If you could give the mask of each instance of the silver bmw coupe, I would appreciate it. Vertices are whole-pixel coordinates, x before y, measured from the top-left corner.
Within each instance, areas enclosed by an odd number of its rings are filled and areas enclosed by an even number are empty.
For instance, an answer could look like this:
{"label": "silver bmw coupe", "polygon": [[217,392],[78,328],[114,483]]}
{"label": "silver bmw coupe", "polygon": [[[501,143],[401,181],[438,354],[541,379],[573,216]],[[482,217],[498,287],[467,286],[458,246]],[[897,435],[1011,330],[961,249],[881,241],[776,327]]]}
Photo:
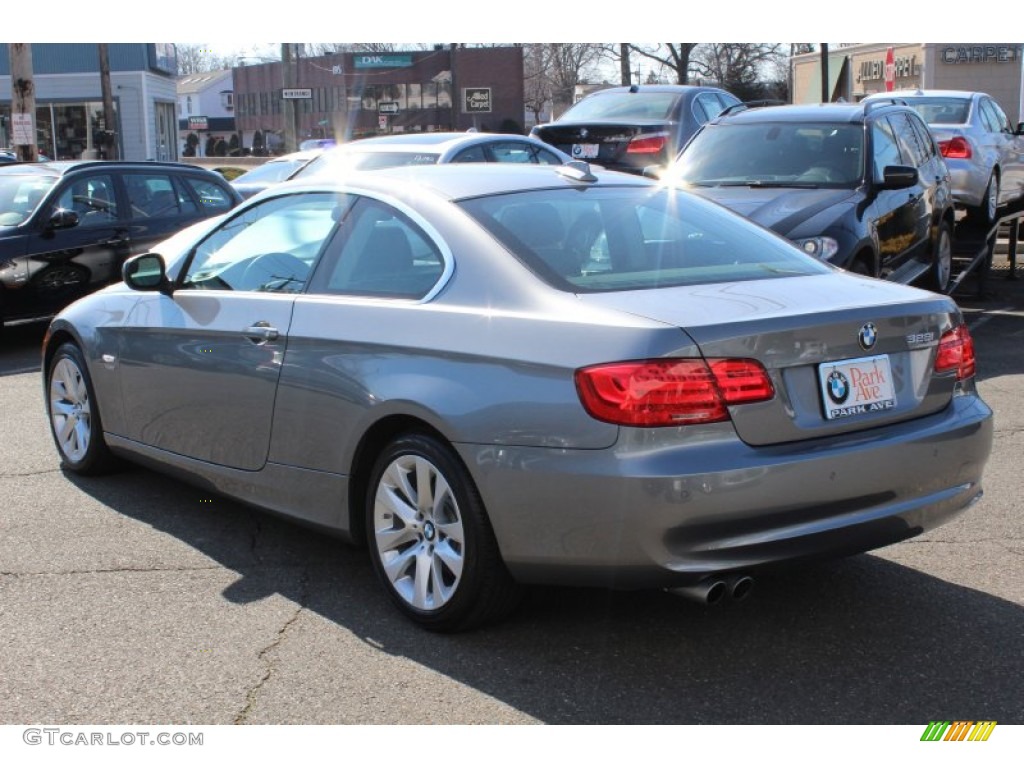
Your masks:
{"label": "silver bmw coupe", "polygon": [[949,297],[840,271],[714,203],[645,178],[603,171],[578,162],[563,166],[454,165],[391,169],[277,185],[217,219],[201,223],[124,264],[124,281],[76,302],[53,320],[44,343],[44,397],[59,458],[69,472],[98,475],[126,458],[365,544],[385,591],[406,616],[434,631],[459,631],[497,620],[513,609],[524,585],[543,583],[675,589],[708,602],[745,592],[761,569],[811,557],[847,555],[898,542],[942,524],[978,501],[992,440],[992,413],[976,392],[974,345],[957,305]]}

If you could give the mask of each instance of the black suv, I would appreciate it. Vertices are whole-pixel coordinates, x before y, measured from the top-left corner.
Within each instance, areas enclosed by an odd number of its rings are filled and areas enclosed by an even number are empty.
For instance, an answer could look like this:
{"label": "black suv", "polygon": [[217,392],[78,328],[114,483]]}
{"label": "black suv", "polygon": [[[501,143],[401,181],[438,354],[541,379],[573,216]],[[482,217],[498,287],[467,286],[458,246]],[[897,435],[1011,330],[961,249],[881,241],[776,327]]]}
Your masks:
{"label": "black suv", "polygon": [[121,265],[127,257],[147,251],[156,243],[200,219],[224,213],[242,200],[239,195],[219,173],[180,163],[108,161],[69,161],[65,162],[19,163],[0,166],[0,330],[5,320],[46,317],[87,292],[120,279]]}
{"label": "black suv", "polygon": [[635,85],[603,89],[584,97],[553,122],[535,126],[530,133],[574,158],[596,163],[613,170],[642,173],[646,166],[669,163],[700,126],[740,100],[723,89],[705,86],[666,85]]}
{"label": "black suv", "polygon": [[929,129],[912,108],[894,101],[859,104],[794,105],[733,110],[709,122],[686,145],[672,168],[662,175],[728,207],[790,239],[808,253],[848,270],[907,284],[922,278],[932,290],[945,291],[950,282],[954,212],[950,175]]}

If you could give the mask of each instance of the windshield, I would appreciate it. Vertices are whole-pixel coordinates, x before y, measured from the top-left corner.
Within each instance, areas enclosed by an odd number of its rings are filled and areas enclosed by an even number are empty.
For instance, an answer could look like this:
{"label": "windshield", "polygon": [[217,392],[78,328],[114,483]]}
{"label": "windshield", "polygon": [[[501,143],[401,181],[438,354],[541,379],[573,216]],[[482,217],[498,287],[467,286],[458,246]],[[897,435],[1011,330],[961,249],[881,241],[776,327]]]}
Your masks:
{"label": "windshield", "polygon": [[57,177],[45,177],[34,174],[2,174],[0,178],[0,227],[17,226],[29,219],[46,194],[57,181]]}
{"label": "windshield", "polygon": [[928,97],[924,98],[907,98],[903,99],[929,124],[967,124],[970,108],[970,100],[966,98],[946,97]]}
{"label": "windshield", "polygon": [[672,172],[672,179],[699,186],[747,186],[852,187],[858,185],[863,177],[864,134],[861,125],[842,124],[772,123],[756,123],[707,125],[691,142],[680,156]]}
{"label": "windshield", "polygon": [[460,206],[486,228],[532,271],[555,288],[576,293],[608,292],[827,273],[831,268],[804,254],[788,242],[715,204],[677,189],[653,187],[604,187],[542,190],[477,198],[460,202]]}
{"label": "windshield", "polygon": [[668,120],[673,111],[673,107],[679,96],[674,93],[644,92],[616,92],[606,93],[598,92],[587,97],[576,103],[558,118],[558,122],[570,121],[611,120],[618,122],[636,120]]}
{"label": "windshield", "polygon": [[324,153],[296,173],[292,178],[306,177],[320,174],[324,172],[333,173],[355,170],[373,170],[410,165],[429,165],[436,164],[440,156],[438,153],[414,151],[338,151]]}
{"label": "windshield", "polygon": [[269,161],[235,178],[232,183],[268,182],[273,183],[283,181],[289,177],[293,172],[304,164],[307,160],[289,160]]}

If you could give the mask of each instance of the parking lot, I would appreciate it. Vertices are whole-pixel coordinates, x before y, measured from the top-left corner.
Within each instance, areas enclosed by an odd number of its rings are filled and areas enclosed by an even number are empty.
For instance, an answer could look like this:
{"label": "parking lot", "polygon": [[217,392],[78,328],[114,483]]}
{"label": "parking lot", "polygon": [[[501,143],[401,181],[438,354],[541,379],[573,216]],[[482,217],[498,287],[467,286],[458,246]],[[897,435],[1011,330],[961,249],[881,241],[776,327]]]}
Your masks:
{"label": "parking lot", "polygon": [[47,429],[37,360],[44,324],[10,327],[0,353],[0,639],[0,723],[124,723],[551,724],[925,724],[938,718],[1024,722],[1022,628],[1024,624],[1024,552],[1021,461],[1024,454],[1024,355],[1024,281],[1006,281],[1005,259],[999,256],[983,297],[967,279],[958,298],[967,315],[978,351],[980,391],[996,412],[996,438],[986,473],[986,498],[953,523],[911,541],[834,563],[810,566],[761,578],[749,600],[707,608],[663,592],[620,593],[566,588],[534,590],[516,614],[499,626],[463,635],[437,636],[413,627],[392,610],[376,582],[366,552],[137,467],[103,479],[82,479],[61,472]]}

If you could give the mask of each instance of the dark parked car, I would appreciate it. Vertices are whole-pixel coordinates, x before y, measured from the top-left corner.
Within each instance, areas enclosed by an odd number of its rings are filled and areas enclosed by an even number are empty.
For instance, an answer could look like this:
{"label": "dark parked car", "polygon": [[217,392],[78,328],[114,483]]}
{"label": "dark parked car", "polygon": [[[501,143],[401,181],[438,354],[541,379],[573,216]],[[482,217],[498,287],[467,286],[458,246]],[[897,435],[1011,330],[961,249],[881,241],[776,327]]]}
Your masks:
{"label": "dark parked car", "polygon": [[571,165],[494,164],[394,168],[284,183],[124,264],[125,280],[68,306],[49,326],[42,366],[49,423],[61,462],[71,472],[95,475],[125,457],[364,543],[385,591],[407,617],[433,630],[460,630],[498,619],[514,606],[522,584],[586,584],[633,588],[671,587],[704,602],[744,595],[760,569],[813,556],[847,555],[904,540],[947,522],[977,502],[992,441],[992,413],[975,388],[975,352],[962,312],[950,297],[850,274],[808,256],[784,240],[716,204],[647,178]]}
{"label": "dark parked car", "polygon": [[576,159],[586,160],[614,170],[641,173],[646,166],[669,163],[692,135],[704,124],[741,100],[726,91],[715,87],[674,85],[614,87],[592,93],[573,105],[556,120],[533,128],[531,134]]}
{"label": "dark parked car", "polygon": [[195,221],[227,211],[242,200],[225,179],[212,171],[176,163],[105,161],[64,161],[0,166],[0,327],[5,320],[47,316],[89,291],[120,279],[120,268],[127,257],[146,251],[154,244]]}
{"label": "dark parked car", "polygon": [[797,243],[805,252],[848,270],[905,283],[924,278],[931,289],[944,291],[951,280],[952,234],[955,217],[949,171],[927,126],[911,107],[890,103],[797,105],[740,110],[711,121],[689,142],[665,177],[685,185],[689,190],[727,206]]}

